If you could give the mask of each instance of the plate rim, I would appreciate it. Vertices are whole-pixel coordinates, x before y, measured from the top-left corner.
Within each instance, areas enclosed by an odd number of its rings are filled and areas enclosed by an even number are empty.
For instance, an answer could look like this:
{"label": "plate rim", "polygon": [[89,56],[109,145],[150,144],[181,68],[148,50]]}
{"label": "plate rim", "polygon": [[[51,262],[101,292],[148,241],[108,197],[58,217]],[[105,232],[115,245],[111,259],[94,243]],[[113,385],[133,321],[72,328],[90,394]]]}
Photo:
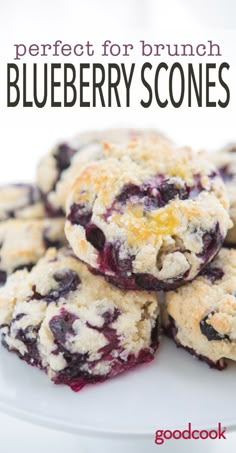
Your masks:
{"label": "plate rim", "polygon": [[[149,439],[155,435],[155,430],[133,431],[124,431],[107,429],[95,428],[88,425],[83,426],[59,421],[60,420],[54,420],[53,417],[47,416],[41,416],[36,414],[32,414],[32,412],[12,407],[6,403],[0,402],[0,411],[5,414],[32,424],[34,425],[43,427],[57,431],[59,430],[68,433],[83,436],[89,436],[101,438],[105,438],[142,439]],[[222,419],[221,424],[226,425],[227,433],[236,432],[236,421],[231,420],[226,423],[225,424]],[[202,430],[203,429],[209,431],[216,428],[215,424],[211,424],[198,425],[194,425],[194,429]],[[167,429],[174,430],[179,429],[181,430],[186,429],[186,426],[178,426],[172,427],[171,425],[167,427],[163,427],[163,429]]]}

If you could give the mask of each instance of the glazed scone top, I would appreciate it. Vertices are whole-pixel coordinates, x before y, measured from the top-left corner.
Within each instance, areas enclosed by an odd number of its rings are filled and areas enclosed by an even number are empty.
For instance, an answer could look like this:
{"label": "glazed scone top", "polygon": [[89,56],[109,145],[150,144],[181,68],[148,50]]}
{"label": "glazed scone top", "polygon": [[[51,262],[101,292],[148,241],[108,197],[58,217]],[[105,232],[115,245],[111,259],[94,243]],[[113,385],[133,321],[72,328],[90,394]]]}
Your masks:
{"label": "glazed scone top", "polygon": [[[189,148],[178,149],[160,140],[134,140],[126,147],[105,144],[106,159],[86,165],[71,187],[67,202],[67,210],[66,235],[76,254],[93,267],[98,268],[98,252],[100,245],[96,246],[88,237],[90,232],[84,230],[88,225],[100,229],[101,242],[120,242],[120,258],[127,259],[127,244],[129,249],[129,255],[133,255],[133,272],[150,273],[160,279],[167,279],[190,270],[188,278],[196,276],[199,260],[179,252],[182,247],[186,250],[200,255],[203,247],[202,232],[211,232],[218,228],[223,238],[231,224],[228,213],[228,200],[225,187],[214,166],[200,153],[195,153]],[[170,266],[175,251],[174,263]]]}
{"label": "glazed scone top", "polygon": [[39,190],[35,186],[31,184],[8,184],[0,186],[0,221],[5,220],[9,218],[42,218],[45,214],[43,203],[41,202]]}
{"label": "glazed scone top", "polygon": [[45,198],[45,202],[49,213],[53,212],[58,214],[65,211],[65,204],[68,191],[71,184],[84,164],[102,158],[104,153],[104,148],[102,145],[102,140],[108,140],[113,143],[126,142],[131,138],[142,136],[145,137],[151,137],[160,136],[163,141],[168,141],[159,132],[153,129],[131,129],[123,128],[121,129],[110,129],[87,132],[82,133],[73,139],[65,143],[58,144],[43,158],[39,164],[37,172],[37,182]]}
{"label": "glazed scone top", "polygon": [[236,361],[236,250],[232,249],[221,249],[218,255],[207,267],[204,271],[203,275],[197,277],[192,283],[165,294],[166,301],[164,308],[164,324],[168,325],[168,316],[174,319],[177,330],[177,338],[183,346],[187,346],[213,361],[216,361],[222,358],[230,358]]}

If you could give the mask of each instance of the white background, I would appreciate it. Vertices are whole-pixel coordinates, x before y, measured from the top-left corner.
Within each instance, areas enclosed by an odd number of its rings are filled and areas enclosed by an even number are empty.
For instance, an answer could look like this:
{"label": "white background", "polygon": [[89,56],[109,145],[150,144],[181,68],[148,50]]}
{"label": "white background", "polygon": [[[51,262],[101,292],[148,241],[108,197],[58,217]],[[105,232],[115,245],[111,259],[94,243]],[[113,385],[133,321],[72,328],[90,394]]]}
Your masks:
{"label": "white background", "polygon": [[[158,127],[179,143],[183,143],[198,147],[215,149],[227,142],[235,140],[236,94],[236,65],[235,54],[236,34],[235,29],[236,5],[234,0],[121,0],[117,1],[107,0],[40,0],[0,0],[0,112],[1,150],[0,181],[32,180],[34,176],[36,161],[57,139],[69,137],[84,129],[126,125],[135,126]],[[196,43],[205,42],[210,39],[221,44],[223,57],[212,58],[203,57],[202,62],[228,61],[231,67],[228,81],[231,93],[231,103],[227,109],[168,108],[160,110],[155,104],[149,109],[143,109],[135,101],[130,109],[119,108],[73,109],[23,109],[19,107],[12,109],[6,107],[6,64],[14,62],[14,44],[53,43],[57,38],[66,43],[75,44],[89,40],[97,44],[107,39],[117,42],[129,42],[138,43],[141,38],[154,43]],[[0,447],[6,453],[14,451],[21,453],[48,451],[83,451],[76,437],[68,434],[58,434],[17,421],[2,415],[0,419],[1,433]],[[70,62],[77,63],[82,62],[82,58],[47,58],[43,60],[28,57],[21,62]],[[236,437],[223,443],[225,451],[233,452]],[[157,57],[152,60],[153,65],[157,64],[165,58]],[[140,63],[140,59],[136,53],[130,60]],[[89,61],[102,62],[101,58],[95,57]],[[187,58],[183,61],[201,61]],[[140,95],[137,88],[136,94],[137,100]],[[203,452],[205,446],[200,445]],[[172,57],[173,63],[177,57]]]}

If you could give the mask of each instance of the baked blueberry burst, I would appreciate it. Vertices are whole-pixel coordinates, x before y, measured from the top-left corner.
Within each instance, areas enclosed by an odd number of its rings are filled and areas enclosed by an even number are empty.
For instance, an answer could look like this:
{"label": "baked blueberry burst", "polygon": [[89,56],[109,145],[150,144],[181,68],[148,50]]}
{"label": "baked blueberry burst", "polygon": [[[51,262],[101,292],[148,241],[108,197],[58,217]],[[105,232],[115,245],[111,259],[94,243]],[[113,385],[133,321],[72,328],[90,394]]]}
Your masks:
{"label": "baked blueberry burst", "polygon": [[188,284],[174,291],[167,292],[165,296],[165,301],[162,314],[163,326],[167,335],[174,339],[177,345],[184,348],[193,355],[206,362],[212,367],[222,370],[228,365],[226,359],[236,360],[236,269],[235,265],[236,259],[236,250],[223,248],[213,262],[207,266],[201,274],[192,284]]}
{"label": "baked blueberry burst", "polygon": [[126,292],[113,287],[100,276],[94,276],[73,254],[71,250],[66,249],[50,249],[31,271],[23,270],[13,273],[8,279],[6,284],[0,291],[0,331],[3,345],[28,363],[43,369],[56,384],[64,383],[77,392],[85,385],[103,381],[139,364],[151,361],[158,346],[159,326],[159,309],[155,294],[147,291],[134,291]]}
{"label": "baked blueberry burst", "polygon": [[109,149],[110,158],[91,163],[86,165],[71,187],[67,202],[67,219],[65,231],[68,239],[76,255],[90,266],[95,272],[103,274],[108,281],[124,289],[168,290],[176,288],[186,282],[191,281],[197,276],[219,251],[228,229],[231,225],[228,212],[228,203],[225,186],[214,167],[200,154],[195,153],[188,149],[175,149],[165,142],[137,140],[124,148],[114,146]]}

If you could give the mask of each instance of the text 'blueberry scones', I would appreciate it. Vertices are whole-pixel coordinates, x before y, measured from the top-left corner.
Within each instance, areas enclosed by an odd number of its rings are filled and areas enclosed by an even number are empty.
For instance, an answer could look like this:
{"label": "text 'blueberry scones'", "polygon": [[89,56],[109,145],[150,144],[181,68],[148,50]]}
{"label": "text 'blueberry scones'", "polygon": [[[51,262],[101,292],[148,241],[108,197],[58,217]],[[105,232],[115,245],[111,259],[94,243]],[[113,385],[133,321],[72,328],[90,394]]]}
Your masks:
{"label": "text 'blueberry scones'", "polygon": [[30,269],[37,262],[39,258],[43,256],[47,248],[52,247],[61,247],[67,243],[64,233],[64,219],[60,218],[54,218],[50,219],[34,219],[30,220],[16,219],[8,220],[0,223],[0,284],[5,283],[7,276],[16,270],[24,268]]}
{"label": "text 'blueberry scones'", "polygon": [[9,277],[6,284],[0,291],[0,329],[3,345],[29,363],[45,370],[54,382],[67,384],[74,390],[78,390],[88,383],[95,383],[116,375],[137,365],[152,360],[158,345],[159,319],[159,311],[156,294],[145,291],[133,291],[125,292],[113,287],[100,276],[94,276],[73,254],[71,249],[66,248],[59,251],[50,248],[31,271],[24,270],[18,271]]}
{"label": "text 'blueberry scones'", "polygon": [[209,155],[211,159],[216,165],[223,180],[226,186],[229,198],[230,204],[230,215],[233,222],[233,228],[229,230],[225,242],[228,244],[236,245],[236,144],[234,145],[230,145],[218,152],[214,152]]}
{"label": "text 'blueberry scones'", "polygon": [[222,369],[226,367],[226,359],[236,360],[236,250],[222,249],[217,257],[205,268],[203,273],[192,284],[188,284],[174,291],[166,292],[163,313],[163,323],[166,333],[174,339],[178,345],[184,347],[192,354],[209,363],[210,366]]}
{"label": "text 'blueberry scones'", "polygon": [[[101,143],[102,140],[108,140],[115,143],[126,142],[132,137],[154,137],[160,135],[158,131],[150,129],[110,129],[98,131],[92,131],[79,134],[75,139],[68,142],[59,144],[54,148],[43,158],[39,164],[37,172],[37,182],[42,193],[46,208],[49,215],[61,215],[65,210],[66,198],[71,184],[84,164],[104,157],[104,149]],[[162,140],[166,140],[161,134]]]}
{"label": "text 'blueberry scones'", "polygon": [[228,201],[225,187],[214,166],[199,153],[195,153],[187,148],[177,149],[159,140],[134,140],[127,146],[106,146],[110,157],[86,165],[71,187],[67,202],[67,218],[65,230],[67,238],[77,256],[96,271],[104,275],[108,281],[122,288],[129,289],[171,289],[193,279],[215,255],[219,250],[231,224],[228,212]]}

